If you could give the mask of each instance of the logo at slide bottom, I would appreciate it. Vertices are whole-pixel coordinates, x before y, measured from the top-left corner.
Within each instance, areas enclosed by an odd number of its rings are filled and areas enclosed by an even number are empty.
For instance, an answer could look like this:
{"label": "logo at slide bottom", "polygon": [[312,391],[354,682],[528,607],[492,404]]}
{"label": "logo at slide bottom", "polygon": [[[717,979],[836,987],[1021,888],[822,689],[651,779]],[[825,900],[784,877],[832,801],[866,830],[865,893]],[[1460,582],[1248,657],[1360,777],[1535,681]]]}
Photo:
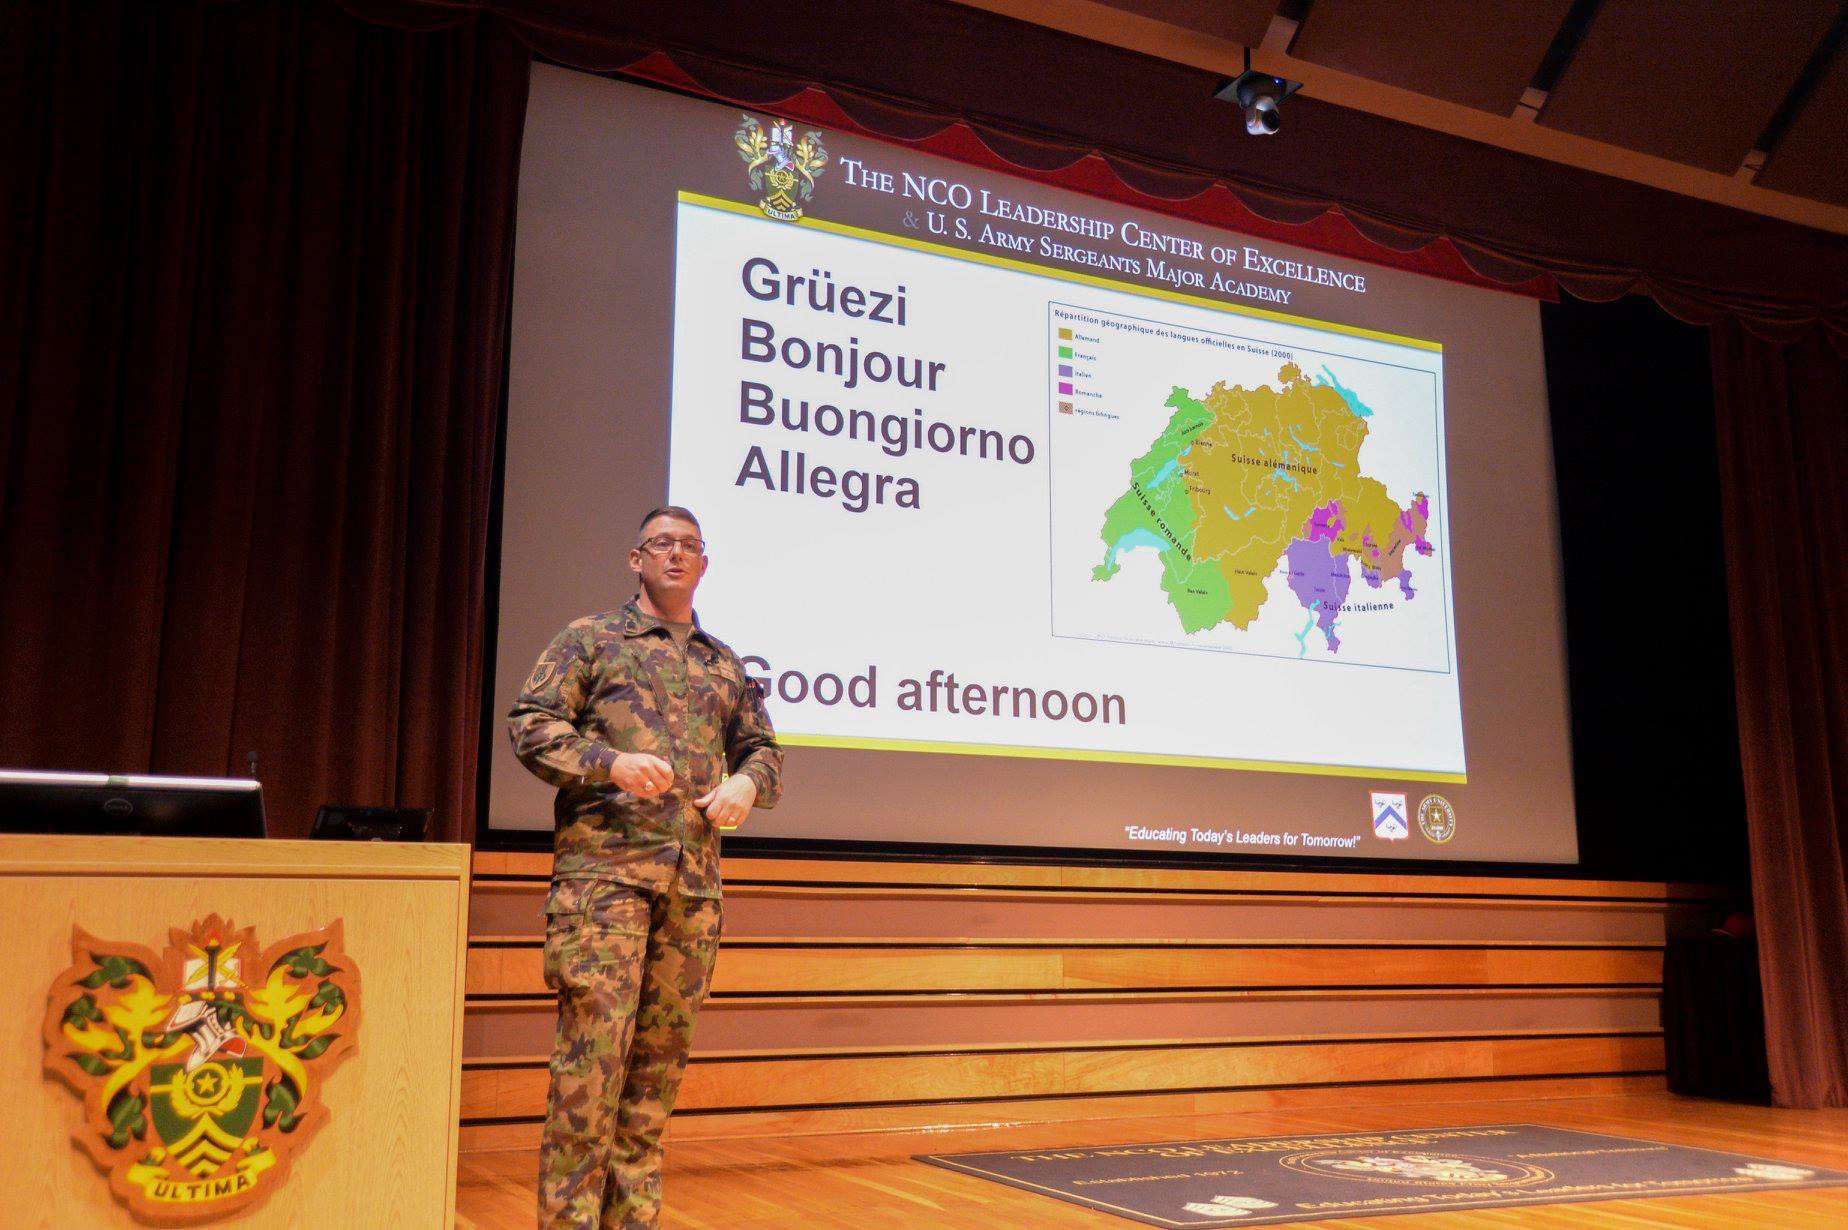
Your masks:
{"label": "logo at slide bottom", "polygon": [[1442,796],[1433,794],[1425,797],[1418,806],[1417,819],[1420,830],[1426,838],[1435,843],[1447,843],[1456,833],[1456,816],[1450,803]]}
{"label": "logo at slide bottom", "polygon": [[1407,806],[1405,793],[1371,792],[1371,811],[1373,831],[1376,837],[1391,841],[1406,840],[1410,834],[1406,817]]}

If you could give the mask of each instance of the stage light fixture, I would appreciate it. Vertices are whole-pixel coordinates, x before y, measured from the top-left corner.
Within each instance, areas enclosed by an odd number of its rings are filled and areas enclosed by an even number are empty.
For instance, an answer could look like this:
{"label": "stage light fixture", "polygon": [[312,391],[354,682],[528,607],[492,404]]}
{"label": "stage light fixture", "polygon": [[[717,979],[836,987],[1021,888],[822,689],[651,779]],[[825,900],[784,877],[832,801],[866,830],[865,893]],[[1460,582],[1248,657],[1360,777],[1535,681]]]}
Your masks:
{"label": "stage light fixture", "polygon": [[1280,129],[1282,122],[1280,107],[1284,99],[1301,87],[1301,83],[1265,73],[1253,71],[1250,67],[1250,53],[1247,49],[1245,71],[1239,76],[1223,84],[1214,94],[1217,99],[1235,103],[1244,110],[1246,132],[1258,136],[1272,135]]}

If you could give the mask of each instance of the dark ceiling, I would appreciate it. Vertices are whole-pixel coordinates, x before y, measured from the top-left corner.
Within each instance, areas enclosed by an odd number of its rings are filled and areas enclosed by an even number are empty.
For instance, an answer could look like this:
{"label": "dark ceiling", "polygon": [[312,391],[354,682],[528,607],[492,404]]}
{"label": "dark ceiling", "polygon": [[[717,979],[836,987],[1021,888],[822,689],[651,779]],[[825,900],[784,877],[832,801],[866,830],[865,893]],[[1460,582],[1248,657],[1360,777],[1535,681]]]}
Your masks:
{"label": "dark ceiling", "polygon": [[[1097,0],[1109,9],[1224,43],[1255,49],[1264,43],[1296,60],[1449,103],[1830,205],[1848,206],[1848,3],[1840,0]],[[1042,6],[1039,17],[1004,3],[991,6],[1044,22],[1059,6]]]}

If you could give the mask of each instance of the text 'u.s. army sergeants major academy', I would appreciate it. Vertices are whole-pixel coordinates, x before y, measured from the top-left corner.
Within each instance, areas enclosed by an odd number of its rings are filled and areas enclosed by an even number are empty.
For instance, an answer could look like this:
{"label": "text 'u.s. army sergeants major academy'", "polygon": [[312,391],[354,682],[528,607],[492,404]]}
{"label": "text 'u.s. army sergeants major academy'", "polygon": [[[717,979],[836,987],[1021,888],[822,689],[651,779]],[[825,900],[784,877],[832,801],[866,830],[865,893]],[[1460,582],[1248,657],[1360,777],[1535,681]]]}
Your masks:
{"label": "text 'u.s. army sergeants major academy'", "polygon": [[[830,269],[814,268],[805,273],[787,272],[769,257],[752,256],[741,265],[743,289],[750,299],[866,323],[870,339],[804,336],[748,315],[740,318],[739,360],[765,367],[764,378],[739,380],[739,419],[745,425],[854,441],[895,460],[926,451],[965,458],[976,464],[1028,466],[1037,452],[1032,437],[928,416],[923,406],[895,404],[942,394],[949,380],[949,363],[875,345],[909,323],[906,286],[866,287],[839,280]],[[754,444],[747,450],[734,485],[761,484],[764,490],[838,500],[847,511],[861,514],[874,506],[921,509],[923,496],[917,477],[900,473],[812,464],[801,447],[776,449]],[[856,403],[845,405],[779,395],[770,379],[780,372],[802,372],[833,378]]]}

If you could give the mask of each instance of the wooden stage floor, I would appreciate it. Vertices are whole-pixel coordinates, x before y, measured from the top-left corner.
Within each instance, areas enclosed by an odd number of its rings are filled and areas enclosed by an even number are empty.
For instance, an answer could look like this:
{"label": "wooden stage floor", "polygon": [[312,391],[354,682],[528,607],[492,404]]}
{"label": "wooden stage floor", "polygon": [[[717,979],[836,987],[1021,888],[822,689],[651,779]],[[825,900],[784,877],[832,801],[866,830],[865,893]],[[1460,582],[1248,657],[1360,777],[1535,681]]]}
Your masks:
{"label": "wooden stage floor", "polygon": [[[1318,1109],[973,1127],[933,1132],[890,1132],[691,1140],[669,1145],[663,1230],[766,1230],[787,1228],[857,1230],[1111,1230],[1134,1222],[910,1160],[912,1154],[1306,1133],[1325,1133],[1524,1122],[1724,1150],[1848,1170],[1848,1110],[1795,1111],[1682,1098],[1665,1094]],[[1345,1230],[1644,1230],[1655,1226],[1723,1230],[1828,1230],[1848,1226],[1848,1188],[1595,1202],[1293,1223]],[[463,1154],[459,1171],[458,1226],[463,1230],[512,1230],[533,1225],[532,1189],[537,1155],[530,1151]]]}

